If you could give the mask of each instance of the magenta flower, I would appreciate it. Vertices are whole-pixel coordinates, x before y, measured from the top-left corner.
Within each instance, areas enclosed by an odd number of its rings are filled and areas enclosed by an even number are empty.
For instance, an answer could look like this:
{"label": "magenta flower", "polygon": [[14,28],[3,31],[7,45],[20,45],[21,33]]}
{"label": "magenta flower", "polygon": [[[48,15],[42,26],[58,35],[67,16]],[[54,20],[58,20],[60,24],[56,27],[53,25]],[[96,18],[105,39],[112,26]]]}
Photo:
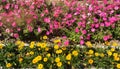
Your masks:
{"label": "magenta flower", "polygon": [[82,30],[82,34],[86,34],[88,32],[86,30]]}
{"label": "magenta flower", "polygon": [[47,30],[46,35],[49,35],[51,33],[48,31]]}
{"label": "magenta flower", "polygon": [[29,31],[30,32],[34,31],[33,30],[33,29],[30,25],[28,26],[27,27],[27,28]]}
{"label": "magenta flower", "polygon": [[0,27],[2,27],[3,23],[1,21],[0,23]]}
{"label": "magenta flower", "polygon": [[84,40],[80,40],[80,45],[83,45],[85,43]]}
{"label": "magenta flower", "polygon": [[16,27],[17,26],[15,21],[14,23],[13,21],[12,26],[12,27]]}
{"label": "magenta flower", "polygon": [[44,22],[49,23],[50,23],[50,18],[46,17],[45,19],[44,17]]}
{"label": "magenta flower", "polygon": [[19,34],[18,33],[14,33],[13,36],[13,37],[18,38],[19,36]]}
{"label": "magenta flower", "polygon": [[77,33],[79,32],[79,28],[77,27],[75,30],[76,34]]}
{"label": "magenta flower", "polygon": [[91,28],[91,32],[95,32],[95,28]]}
{"label": "magenta flower", "polygon": [[41,28],[39,26],[38,29],[37,29],[39,33],[41,32]]}
{"label": "magenta flower", "polygon": [[65,46],[68,46],[69,44],[69,40],[66,40],[64,43]]}

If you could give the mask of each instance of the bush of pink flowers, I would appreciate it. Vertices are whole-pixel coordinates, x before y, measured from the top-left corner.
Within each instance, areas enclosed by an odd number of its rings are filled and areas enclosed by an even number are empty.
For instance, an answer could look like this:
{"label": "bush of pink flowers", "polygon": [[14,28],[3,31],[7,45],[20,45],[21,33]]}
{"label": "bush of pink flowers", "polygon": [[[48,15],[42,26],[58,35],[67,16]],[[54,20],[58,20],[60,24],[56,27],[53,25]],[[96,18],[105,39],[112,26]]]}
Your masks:
{"label": "bush of pink flowers", "polygon": [[107,40],[120,38],[120,1],[118,0],[113,0],[109,1],[105,0],[101,1],[94,0],[96,1],[88,0],[82,2],[82,3],[77,0],[62,0],[57,3],[53,1],[54,2],[49,3],[44,0],[1,0],[0,3],[0,34],[5,37],[13,37],[17,39],[20,38],[20,39],[24,38],[23,36],[28,37],[26,36],[31,36],[31,33],[33,34],[32,36],[39,37],[43,34],[50,35],[55,35],[59,32],[62,32],[58,35],[65,35],[72,41],[82,44],[84,44],[84,41],[90,41],[88,40],[99,41],[107,41]]}

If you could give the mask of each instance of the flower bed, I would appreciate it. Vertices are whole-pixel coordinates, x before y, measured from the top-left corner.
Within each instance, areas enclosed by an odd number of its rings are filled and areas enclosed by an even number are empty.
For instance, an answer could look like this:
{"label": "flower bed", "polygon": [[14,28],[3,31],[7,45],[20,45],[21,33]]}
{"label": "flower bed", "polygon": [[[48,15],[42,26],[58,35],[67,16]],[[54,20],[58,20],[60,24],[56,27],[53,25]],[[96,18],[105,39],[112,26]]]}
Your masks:
{"label": "flower bed", "polygon": [[[120,51],[119,46],[117,42],[114,42],[110,44],[109,42],[105,43],[105,46],[107,46],[107,48],[102,48],[98,47],[94,48],[93,44],[89,41],[85,43],[87,45],[83,47],[72,45],[64,46],[64,45],[61,39],[56,39],[51,43],[47,41],[47,36],[44,36],[42,41],[37,42],[33,41],[28,44],[26,44],[22,41],[19,40],[14,43],[10,43],[0,44],[0,66],[2,66],[4,68],[27,68],[50,69],[58,69],[56,68],[62,69],[66,69],[70,68],[75,69],[96,67],[94,68],[120,68]],[[112,46],[114,47],[111,47]]]}
{"label": "flower bed", "polygon": [[[109,1],[105,0],[100,2],[96,0],[95,1],[87,0],[80,2],[78,1],[80,0],[64,0],[54,1],[50,0],[50,2],[47,1],[49,0],[0,0],[0,53],[0,66],[5,69],[8,68],[28,68],[49,69],[68,69],[70,68],[75,69],[96,67],[97,68],[120,68],[120,52],[119,48],[120,44],[119,40],[120,38],[120,1],[118,0],[113,0]],[[114,41],[118,39],[118,42]],[[43,36],[46,35],[48,36]]]}

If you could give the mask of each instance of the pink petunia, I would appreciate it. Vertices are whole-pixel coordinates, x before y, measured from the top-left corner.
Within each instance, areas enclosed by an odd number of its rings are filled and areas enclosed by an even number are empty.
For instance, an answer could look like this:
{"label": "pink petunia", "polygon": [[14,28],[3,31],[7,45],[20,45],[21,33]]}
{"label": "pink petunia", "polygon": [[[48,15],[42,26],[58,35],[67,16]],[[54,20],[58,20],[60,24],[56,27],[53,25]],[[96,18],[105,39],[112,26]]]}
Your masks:
{"label": "pink petunia", "polygon": [[82,30],[82,34],[86,34],[88,32],[86,30]]}
{"label": "pink petunia", "polygon": [[41,32],[41,28],[39,26],[38,29],[37,29],[39,33]]}
{"label": "pink petunia", "polygon": [[13,21],[12,26],[12,27],[16,27],[17,26],[15,21],[14,23]]}
{"label": "pink petunia", "polygon": [[19,34],[18,33],[14,33],[13,36],[13,37],[18,38],[19,36]]}
{"label": "pink petunia", "polygon": [[79,32],[79,28],[76,28],[75,31],[77,34]]}
{"label": "pink petunia", "polygon": [[69,44],[69,40],[66,40],[64,43],[65,46],[68,46]]}
{"label": "pink petunia", "polygon": [[85,43],[84,40],[80,40],[80,45],[83,45]]}
{"label": "pink petunia", "polygon": [[50,18],[46,17],[45,19],[44,17],[44,22],[49,23],[50,23]]}
{"label": "pink petunia", "polygon": [[1,23],[0,21],[0,28],[3,24],[2,21]]}

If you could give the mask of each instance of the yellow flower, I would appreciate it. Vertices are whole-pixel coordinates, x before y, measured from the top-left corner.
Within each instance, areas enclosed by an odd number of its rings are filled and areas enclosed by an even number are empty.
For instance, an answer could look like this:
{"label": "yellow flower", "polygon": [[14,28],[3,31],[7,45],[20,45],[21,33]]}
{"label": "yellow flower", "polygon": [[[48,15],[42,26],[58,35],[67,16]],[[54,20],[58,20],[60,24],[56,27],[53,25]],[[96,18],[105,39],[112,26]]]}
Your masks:
{"label": "yellow flower", "polygon": [[118,43],[117,42],[113,42],[112,45],[113,46],[118,46]]}
{"label": "yellow flower", "polygon": [[110,44],[110,42],[106,41],[105,40],[105,45],[109,46]]}
{"label": "yellow flower", "polygon": [[59,67],[63,66],[62,65],[62,62],[58,62],[57,65]]}
{"label": "yellow flower", "polygon": [[56,39],[55,41],[54,39],[54,43],[58,43],[62,41],[60,39]]}
{"label": "yellow flower", "polygon": [[19,60],[20,64],[23,60],[23,58],[20,57]]}
{"label": "yellow flower", "polygon": [[1,45],[0,43],[0,49],[4,48],[3,47],[2,43]]}
{"label": "yellow flower", "polygon": [[42,43],[41,48],[45,48],[47,44],[46,43]]}
{"label": "yellow flower", "polygon": [[56,50],[56,54],[58,54],[62,53],[62,50],[60,49],[58,50]]}
{"label": "yellow flower", "polygon": [[89,64],[93,64],[94,61],[91,59],[89,59],[88,62]]}
{"label": "yellow flower", "polygon": [[70,61],[69,61],[66,63],[70,65]]}
{"label": "yellow flower", "polygon": [[88,47],[92,47],[92,45],[90,41],[88,41],[85,43]]}
{"label": "yellow flower", "polygon": [[9,68],[13,65],[11,63],[7,63],[6,66],[8,68]]}
{"label": "yellow flower", "polygon": [[49,53],[48,52],[47,57],[50,57],[52,55]]}
{"label": "yellow flower", "polygon": [[41,45],[42,47],[42,43],[38,42],[37,44],[36,42],[36,46],[40,47]]}
{"label": "yellow flower", "polygon": [[55,44],[54,49],[58,50],[56,49],[59,49],[59,47],[60,46],[56,45]]}
{"label": "yellow flower", "polygon": [[71,60],[71,54],[69,54],[66,56],[66,60]]}
{"label": "yellow flower", "polygon": [[88,54],[92,55],[94,52],[94,51],[90,49],[88,53]]}
{"label": "yellow flower", "polygon": [[55,62],[60,62],[60,58],[58,56],[56,59],[55,57]]}
{"label": "yellow flower", "polygon": [[111,51],[107,51],[108,56],[111,56],[112,54],[112,52]]}
{"label": "yellow flower", "polygon": [[119,61],[119,57],[116,57],[115,55],[114,59],[115,61]]}
{"label": "yellow flower", "polygon": [[39,61],[40,60],[42,60],[42,56],[38,55],[40,56],[38,56],[35,58]]}
{"label": "yellow flower", "polygon": [[78,56],[78,51],[74,51],[73,50],[72,55],[77,56]]}
{"label": "yellow flower", "polygon": [[43,69],[43,64],[38,64],[38,69]]}
{"label": "yellow flower", "polygon": [[120,68],[120,64],[117,64],[116,67],[119,68]]}
{"label": "yellow flower", "polygon": [[31,53],[29,54],[34,55],[34,52],[32,51],[29,52]]}
{"label": "yellow flower", "polygon": [[49,38],[45,35],[44,37],[43,35],[43,39],[47,40],[45,39]]}
{"label": "yellow flower", "polygon": [[66,47],[62,47],[62,50],[66,50]]}
{"label": "yellow flower", "polygon": [[98,54],[96,51],[95,56],[99,56],[99,52]]}
{"label": "yellow flower", "polygon": [[46,62],[47,62],[48,58],[44,58],[43,61]]}
{"label": "yellow flower", "polygon": [[18,47],[19,50],[22,50],[25,44],[26,43],[22,42],[21,43]]}
{"label": "yellow flower", "polygon": [[49,51],[49,48],[47,47],[46,46],[45,51]]}
{"label": "yellow flower", "polygon": [[27,56],[29,56],[31,54],[27,52],[26,55]]}
{"label": "yellow flower", "polygon": [[30,44],[30,48],[34,48],[35,42],[33,40]]}
{"label": "yellow flower", "polygon": [[102,57],[104,57],[104,54],[102,53],[99,55]]}
{"label": "yellow flower", "polygon": [[37,63],[38,61],[35,57],[32,61],[33,64]]}
{"label": "yellow flower", "polygon": [[19,41],[18,39],[15,43],[15,45],[20,45],[21,43],[20,39]]}
{"label": "yellow flower", "polygon": [[118,56],[118,53],[113,53],[113,56],[116,57]]}
{"label": "yellow flower", "polygon": [[111,48],[111,52],[114,52],[116,50],[113,48]]}

